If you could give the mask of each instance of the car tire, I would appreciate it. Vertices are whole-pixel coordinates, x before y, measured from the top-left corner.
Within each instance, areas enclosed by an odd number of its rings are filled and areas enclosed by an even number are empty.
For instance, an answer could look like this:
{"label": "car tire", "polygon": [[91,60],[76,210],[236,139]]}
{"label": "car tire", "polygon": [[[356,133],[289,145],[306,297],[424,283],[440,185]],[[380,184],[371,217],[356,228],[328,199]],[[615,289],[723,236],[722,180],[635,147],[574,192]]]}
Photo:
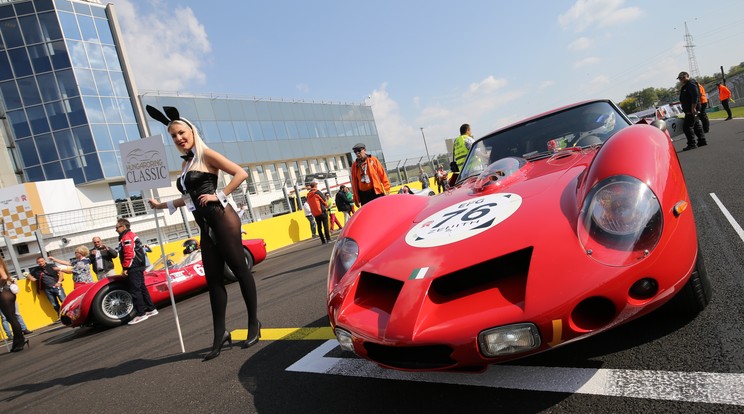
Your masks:
{"label": "car tire", "polygon": [[[237,281],[237,277],[233,273],[229,267],[225,263],[224,272],[224,278],[226,282],[231,283]],[[247,248],[243,248],[245,257],[248,267],[249,272],[252,272],[253,263],[253,259],[250,252]]]}
{"label": "car tire", "polygon": [[703,257],[698,245],[697,261],[693,272],[688,281],[678,294],[670,301],[671,308],[674,313],[687,316],[695,316],[707,307],[712,296],[712,289],[707,273]]}
{"label": "car tire", "polygon": [[96,295],[91,305],[91,311],[94,323],[106,327],[115,327],[129,322],[134,316],[135,310],[133,304],[132,296],[123,284],[119,283],[115,283],[104,286]]}

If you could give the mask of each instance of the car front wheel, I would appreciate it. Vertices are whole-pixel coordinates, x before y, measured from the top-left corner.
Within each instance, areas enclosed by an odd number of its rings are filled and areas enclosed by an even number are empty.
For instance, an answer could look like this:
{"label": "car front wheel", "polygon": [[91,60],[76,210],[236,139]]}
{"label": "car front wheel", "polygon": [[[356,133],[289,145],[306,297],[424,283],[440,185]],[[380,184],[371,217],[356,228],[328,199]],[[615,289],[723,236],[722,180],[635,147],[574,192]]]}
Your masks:
{"label": "car front wheel", "polygon": [[703,257],[698,245],[697,260],[694,271],[685,285],[675,297],[670,302],[671,308],[675,313],[688,316],[695,316],[708,306],[712,295],[712,289],[707,273]]}
{"label": "car front wheel", "polygon": [[92,303],[92,307],[91,311],[95,323],[107,327],[115,327],[126,323],[131,320],[134,315],[134,310],[132,296],[122,284],[109,284],[101,289],[96,295]]}

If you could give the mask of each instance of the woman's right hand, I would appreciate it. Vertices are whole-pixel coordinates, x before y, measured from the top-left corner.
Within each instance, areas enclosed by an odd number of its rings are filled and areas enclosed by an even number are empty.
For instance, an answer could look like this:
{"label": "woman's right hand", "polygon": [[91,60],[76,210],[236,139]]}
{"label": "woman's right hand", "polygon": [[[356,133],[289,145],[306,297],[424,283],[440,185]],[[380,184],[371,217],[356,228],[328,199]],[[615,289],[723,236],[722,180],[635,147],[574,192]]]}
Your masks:
{"label": "woman's right hand", "polygon": [[149,204],[152,209],[160,209],[160,202],[157,200],[153,198],[150,198],[148,201]]}

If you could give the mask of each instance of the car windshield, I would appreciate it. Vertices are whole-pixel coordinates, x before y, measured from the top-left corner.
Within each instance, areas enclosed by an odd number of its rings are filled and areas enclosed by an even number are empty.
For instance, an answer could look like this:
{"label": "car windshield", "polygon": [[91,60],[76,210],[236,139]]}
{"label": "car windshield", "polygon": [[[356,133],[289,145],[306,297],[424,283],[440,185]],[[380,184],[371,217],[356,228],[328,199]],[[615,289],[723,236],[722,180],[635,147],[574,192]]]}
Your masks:
{"label": "car windshield", "polygon": [[605,100],[573,107],[522,123],[486,136],[475,142],[470,150],[459,179],[461,181],[469,177],[477,176],[488,166],[498,160],[509,157],[523,158],[529,161],[549,156],[556,152],[567,149],[600,145],[620,130],[630,125],[615,106]]}
{"label": "car windshield", "polygon": [[[172,260],[172,257],[176,254],[171,252],[168,256],[168,265],[169,269],[178,269],[187,266],[193,262],[201,259],[201,254],[200,250],[197,250],[188,254],[187,254],[177,263]],[[161,257],[160,257],[150,265],[146,270],[147,272],[164,270],[163,262]]]}

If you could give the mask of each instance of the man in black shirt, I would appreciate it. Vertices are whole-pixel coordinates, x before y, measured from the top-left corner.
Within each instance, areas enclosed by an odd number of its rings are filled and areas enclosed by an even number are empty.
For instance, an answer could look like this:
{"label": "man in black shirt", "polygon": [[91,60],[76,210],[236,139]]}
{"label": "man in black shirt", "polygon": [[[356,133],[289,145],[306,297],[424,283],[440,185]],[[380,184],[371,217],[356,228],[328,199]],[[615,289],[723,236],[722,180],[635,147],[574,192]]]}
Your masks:
{"label": "man in black shirt", "polygon": [[689,74],[683,71],[679,73],[677,78],[682,85],[680,91],[680,95],[679,99],[685,115],[683,123],[683,131],[687,139],[687,146],[683,148],[684,152],[707,144],[702,125],[697,116],[700,111],[700,96],[699,87],[696,81],[690,78]]}
{"label": "man in black shirt", "polygon": [[45,257],[38,257],[36,260],[38,267],[32,271],[28,278],[32,281],[37,282],[37,288],[39,292],[44,291],[49,301],[59,315],[61,305],[64,301],[66,297],[64,290],[62,286],[63,276],[59,271],[59,268],[52,264],[46,262]]}

